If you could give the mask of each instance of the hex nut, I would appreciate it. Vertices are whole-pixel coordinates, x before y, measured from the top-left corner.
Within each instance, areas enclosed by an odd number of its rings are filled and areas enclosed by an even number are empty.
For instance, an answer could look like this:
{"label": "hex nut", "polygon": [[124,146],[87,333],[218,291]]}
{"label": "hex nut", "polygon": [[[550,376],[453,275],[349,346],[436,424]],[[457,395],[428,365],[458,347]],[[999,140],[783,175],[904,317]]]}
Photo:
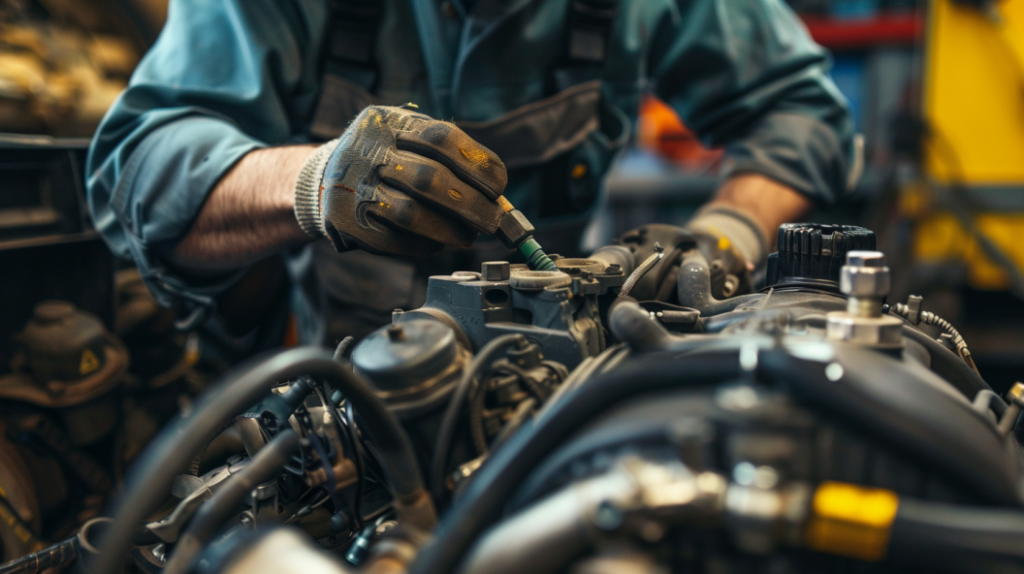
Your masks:
{"label": "hex nut", "polygon": [[536,231],[530,222],[522,213],[517,210],[513,210],[504,214],[499,221],[499,224],[495,234],[503,243],[507,247],[512,248],[516,247]]}
{"label": "hex nut", "polygon": [[850,297],[870,297],[881,298],[887,296],[891,288],[891,274],[888,267],[857,267],[848,265],[841,268],[840,279],[840,291]]}
{"label": "hex nut", "polygon": [[902,327],[903,323],[901,319],[889,315],[873,318],[858,317],[842,311],[828,312],[827,319],[826,333],[829,340],[845,342],[879,348],[899,348],[903,347]]}

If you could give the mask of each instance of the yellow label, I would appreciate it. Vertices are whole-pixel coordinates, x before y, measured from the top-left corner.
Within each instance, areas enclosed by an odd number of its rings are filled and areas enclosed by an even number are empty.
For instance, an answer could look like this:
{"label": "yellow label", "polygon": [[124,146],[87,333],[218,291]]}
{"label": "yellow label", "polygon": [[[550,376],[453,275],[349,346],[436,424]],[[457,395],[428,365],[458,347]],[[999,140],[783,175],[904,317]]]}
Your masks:
{"label": "yellow label", "polygon": [[812,518],[807,527],[805,538],[808,547],[818,551],[870,561],[878,561],[885,557],[891,529],[899,504],[898,496],[892,491],[836,482],[826,482],[819,486],[815,493],[812,505]]}
{"label": "yellow label", "polygon": [[85,375],[97,370],[100,366],[100,362],[96,355],[89,349],[85,349],[81,356],[79,368],[79,375]]}

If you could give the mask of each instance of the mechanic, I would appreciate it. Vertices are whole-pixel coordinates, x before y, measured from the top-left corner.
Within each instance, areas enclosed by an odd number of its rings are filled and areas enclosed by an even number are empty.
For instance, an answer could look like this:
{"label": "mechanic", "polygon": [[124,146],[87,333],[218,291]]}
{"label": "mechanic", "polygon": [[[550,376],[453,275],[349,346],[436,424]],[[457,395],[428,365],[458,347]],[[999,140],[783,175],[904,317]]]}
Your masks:
{"label": "mechanic", "polygon": [[537,226],[537,238],[548,252],[573,255],[600,194],[601,181],[613,157],[629,140],[641,97],[650,90],[670,104],[708,146],[726,146],[724,184],[688,227],[728,252],[730,264],[744,268],[763,263],[779,223],[802,219],[813,203],[830,204],[855,184],[860,155],[845,101],[827,75],[829,59],[782,0],[217,0],[171,0],[166,27],[97,131],[87,163],[89,203],[96,226],[118,256],[134,258],[152,292],[162,304],[183,303],[189,322],[204,322],[214,315],[235,336],[253,329],[280,337],[280,308],[292,308],[302,342],[330,342],[345,334],[362,334],[389,320],[392,308],[417,306],[423,299],[426,277],[510,257],[504,246],[491,238],[501,193]]}

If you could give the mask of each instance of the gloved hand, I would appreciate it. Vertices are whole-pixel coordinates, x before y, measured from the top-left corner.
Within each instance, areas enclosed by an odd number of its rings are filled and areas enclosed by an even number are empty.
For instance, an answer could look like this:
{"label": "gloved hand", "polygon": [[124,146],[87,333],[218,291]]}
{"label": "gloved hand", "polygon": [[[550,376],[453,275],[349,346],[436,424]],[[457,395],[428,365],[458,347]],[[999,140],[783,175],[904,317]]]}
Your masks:
{"label": "gloved hand", "polygon": [[630,295],[640,301],[674,302],[676,297],[676,284],[682,259],[687,252],[698,249],[709,264],[712,295],[717,299],[723,299],[752,291],[751,268],[763,263],[767,256],[767,241],[756,222],[743,213],[731,208],[718,205],[703,208],[684,228],[662,224],[650,224],[630,231],[619,238],[618,243],[629,249],[637,266],[655,252],[655,244],[664,250],[665,255],[635,286]]}
{"label": "gloved hand", "polygon": [[320,147],[303,166],[296,187],[295,212],[301,228],[312,237],[327,236],[339,252],[359,248],[378,254],[421,256],[438,252],[446,246],[470,247],[480,232],[494,234],[504,211],[496,202],[507,184],[506,167],[494,153],[477,143],[453,124],[433,119],[406,107],[370,106],[360,113],[341,137]]}
{"label": "gloved hand", "polygon": [[686,226],[694,235],[698,247],[709,263],[711,276],[712,294],[719,300],[752,291],[751,271],[766,260],[768,243],[757,223],[741,211],[723,205],[710,205],[703,207]]}

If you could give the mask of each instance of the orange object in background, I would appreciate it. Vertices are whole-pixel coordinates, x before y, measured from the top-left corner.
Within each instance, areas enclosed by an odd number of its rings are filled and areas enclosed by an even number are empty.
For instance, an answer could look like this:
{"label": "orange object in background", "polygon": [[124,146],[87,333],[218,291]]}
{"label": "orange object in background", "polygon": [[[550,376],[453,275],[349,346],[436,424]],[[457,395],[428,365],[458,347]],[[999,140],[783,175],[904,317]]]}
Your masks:
{"label": "orange object in background", "polygon": [[638,125],[637,143],[640,148],[668,159],[691,171],[707,171],[717,167],[724,153],[719,149],[709,149],[703,146],[692,131],[686,127],[672,108],[654,95],[646,95],[641,103]]}

